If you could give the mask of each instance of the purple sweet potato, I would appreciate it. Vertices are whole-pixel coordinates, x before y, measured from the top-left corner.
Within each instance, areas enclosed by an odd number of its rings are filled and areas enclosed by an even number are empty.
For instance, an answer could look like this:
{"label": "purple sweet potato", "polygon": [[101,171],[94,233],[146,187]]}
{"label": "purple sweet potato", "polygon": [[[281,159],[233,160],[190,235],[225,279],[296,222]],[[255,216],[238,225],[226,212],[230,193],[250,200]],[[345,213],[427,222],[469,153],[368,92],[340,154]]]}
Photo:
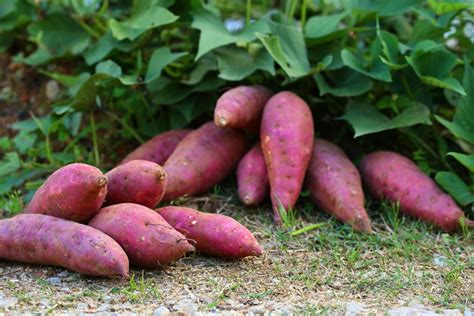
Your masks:
{"label": "purple sweet potato", "polygon": [[156,210],[169,224],[189,238],[196,242],[196,248],[202,253],[214,256],[229,258],[241,258],[249,256],[258,256],[262,254],[262,249],[258,242],[251,232],[241,224],[232,218],[224,215],[201,212],[191,208],[174,206],[168,206]]}
{"label": "purple sweet potato", "polygon": [[107,193],[107,179],[100,170],[92,166],[78,163],[74,163],[63,167],[54,172],[35,193],[31,201],[24,210],[24,213],[43,214],[74,221],[81,222],[86,222],[98,212],[103,203]]}
{"label": "purple sweet potato", "polygon": [[355,230],[363,232],[371,232],[371,223],[364,206],[364,195],[360,176],[359,172],[346,155],[337,145],[322,139],[315,139],[311,161],[307,172],[305,186],[311,193],[311,197],[318,207],[352,226]]}
{"label": "purple sweet potato", "polygon": [[170,226],[160,215],[153,210],[141,205],[129,203],[122,203],[103,208],[89,223],[89,225],[103,232],[111,237],[122,246],[129,258],[131,265],[146,268],[156,268],[167,264],[183,256],[186,252],[194,250],[194,248],[183,235]]}
{"label": "purple sweet potato", "polygon": [[185,195],[192,195],[204,192],[211,188],[217,184],[230,174],[240,159],[245,154],[246,146],[246,138],[243,132],[239,130],[231,128],[222,128],[215,125],[214,122],[208,122],[192,132],[188,136],[184,138],[164,165],[168,178],[168,183],[166,192],[163,201],[170,201]]}
{"label": "purple sweet potato", "polygon": [[39,264],[59,266],[88,275],[99,276],[116,276],[129,277],[129,261],[124,251],[113,239],[101,232],[91,227],[51,216],[38,214],[21,214],[12,218],[0,220],[0,258],[8,260],[34,264]]}
{"label": "purple sweet potato", "polygon": [[268,194],[269,190],[269,183],[265,161],[261,148],[260,143],[258,143],[240,160],[237,170],[238,195],[243,204],[248,206],[260,204]]}
{"label": "purple sweet potato", "polygon": [[137,148],[125,157],[120,164],[123,164],[133,160],[144,160],[153,162],[158,164],[162,166],[175,149],[181,140],[191,132],[191,130],[183,129],[179,129],[177,130],[173,130],[159,134]]}
{"label": "purple sweet potato", "polygon": [[273,96],[266,104],[262,119],[260,137],[262,149],[266,162],[271,191],[271,196],[274,212],[274,219],[276,223],[281,223],[279,209],[280,205],[286,209],[292,208],[298,199],[311,156],[314,139],[314,125],[311,111],[307,103],[292,92],[284,91]]}
{"label": "purple sweet potato", "polygon": [[383,151],[379,151],[367,155],[362,161],[360,167],[363,179],[371,193],[376,198],[399,203],[401,211],[409,215],[427,222],[431,223],[445,231],[454,231],[459,227],[461,218],[465,220],[469,226],[474,226],[474,222],[466,219],[463,211],[459,208],[451,197],[440,189],[433,180],[421,171],[414,162],[403,156],[395,152]]}
{"label": "purple sweet potato", "polygon": [[167,180],[166,173],[161,166],[153,162],[142,160],[132,160],[109,171],[106,175],[108,179],[108,191],[105,204],[110,205],[122,203],[133,203],[143,205],[153,209],[162,199],[166,190]]}
{"label": "purple sweet potato", "polygon": [[216,125],[223,127],[231,127],[252,130],[258,130],[260,123],[263,110],[266,103],[273,93],[266,88],[261,86],[238,86],[227,91],[219,98],[215,109],[214,120]]}

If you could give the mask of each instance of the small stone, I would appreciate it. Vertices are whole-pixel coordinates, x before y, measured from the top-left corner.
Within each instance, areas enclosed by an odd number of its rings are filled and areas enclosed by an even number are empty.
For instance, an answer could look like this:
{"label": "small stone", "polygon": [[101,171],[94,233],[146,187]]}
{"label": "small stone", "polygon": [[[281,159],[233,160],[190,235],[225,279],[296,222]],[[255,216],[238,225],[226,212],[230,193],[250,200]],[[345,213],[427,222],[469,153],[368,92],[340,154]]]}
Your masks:
{"label": "small stone", "polygon": [[50,301],[46,299],[41,299],[39,303],[41,305],[47,308],[51,306]]}
{"label": "small stone", "polygon": [[411,316],[415,315],[426,316],[437,316],[440,315],[432,311],[425,308],[416,307],[410,306],[409,307],[405,306],[403,307],[399,307],[388,310],[387,313],[390,316]]}
{"label": "small stone", "polygon": [[109,310],[110,308],[110,304],[102,304],[102,305],[98,307],[96,311],[99,312],[104,312]]}
{"label": "small stone", "polygon": [[49,277],[51,278],[47,278],[47,280],[50,284],[55,285],[60,285],[61,283],[61,279],[58,277]]}
{"label": "small stone", "polygon": [[348,316],[352,316],[357,315],[363,313],[365,309],[365,305],[363,304],[351,301],[345,305],[345,315]]}
{"label": "small stone", "polygon": [[160,306],[154,310],[153,315],[154,316],[162,316],[166,315],[170,313],[170,311],[167,307],[163,306]]}
{"label": "small stone", "polygon": [[447,264],[447,258],[444,256],[438,254],[434,254],[433,257],[433,261],[432,261],[434,265],[441,267],[445,267]]}
{"label": "small stone", "polygon": [[266,310],[265,305],[263,304],[259,304],[261,305],[253,306],[250,310],[250,312],[256,314],[264,314]]}
{"label": "small stone", "polygon": [[61,277],[67,277],[69,276],[69,272],[65,270],[61,272],[56,276]]}
{"label": "small stone", "polygon": [[110,296],[105,296],[100,299],[105,303],[109,303],[113,301],[113,298]]}
{"label": "small stone", "polygon": [[60,87],[57,81],[53,80],[49,80],[46,84],[46,95],[49,100],[54,101],[58,98],[60,91]]}
{"label": "small stone", "polygon": [[196,305],[196,302],[190,299],[183,299],[179,301],[173,306],[174,311],[183,312],[191,314],[193,314],[198,311],[199,307],[197,303]]}
{"label": "small stone", "polygon": [[463,316],[463,315],[459,309],[448,309],[443,311],[443,315],[448,316]]}
{"label": "small stone", "polygon": [[0,297],[0,309],[4,309],[8,308],[13,307],[18,303],[18,299],[14,297]]}
{"label": "small stone", "polygon": [[465,309],[464,314],[464,316],[473,316],[473,314],[470,309]]}
{"label": "small stone", "polygon": [[88,308],[88,304],[84,303],[77,303],[76,305],[76,309],[79,310],[86,310]]}

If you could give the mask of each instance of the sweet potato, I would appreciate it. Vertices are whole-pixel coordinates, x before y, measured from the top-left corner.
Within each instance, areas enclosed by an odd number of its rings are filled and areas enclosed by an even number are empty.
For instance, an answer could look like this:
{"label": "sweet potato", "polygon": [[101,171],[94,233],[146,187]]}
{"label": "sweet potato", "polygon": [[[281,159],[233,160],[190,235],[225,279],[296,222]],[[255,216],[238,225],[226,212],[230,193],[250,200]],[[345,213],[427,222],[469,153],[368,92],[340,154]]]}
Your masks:
{"label": "sweet potato", "polygon": [[107,186],[108,190],[105,205],[110,205],[122,203],[134,203],[143,205],[153,209],[162,199],[166,190],[167,180],[166,173],[161,166],[153,162],[142,160],[132,160],[109,171],[106,175],[108,182]]}
{"label": "sweet potato", "polygon": [[162,166],[175,149],[179,143],[185,136],[191,132],[191,130],[183,129],[178,129],[165,132],[154,137],[148,141],[137,148],[126,156],[119,164],[123,164],[133,160],[144,160],[153,162],[158,164]]}
{"label": "sweet potato", "polygon": [[98,212],[103,203],[107,193],[107,179],[100,170],[90,165],[75,163],[63,167],[54,172],[35,193],[31,201],[24,210],[24,213],[43,214],[74,221],[81,222],[85,222]]}
{"label": "sweet potato", "polygon": [[359,172],[346,155],[337,145],[322,139],[315,139],[312,156],[306,177],[305,187],[310,190],[312,199],[319,208],[333,215],[342,221],[351,225],[355,230],[363,232],[371,232],[371,223],[364,206],[364,195],[360,176]]}
{"label": "sweet potato", "polygon": [[188,242],[184,236],[172,227],[157,213],[151,209],[141,205],[129,203],[122,203],[103,208],[89,223],[89,225],[103,232],[111,237],[120,244],[128,255],[131,265],[146,268],[156,268],[167,264],[183,256],[186,252],[194,250],[194,247]]}
{"label": "sweet potato", "polygon": [[212,122],[208,122],[184,138],[164,165],[168,178],[168,183],[166,192],[163,201],[170,201],[182,196],[196,194],[204,192],[213,187],[230,174],[240,159],[244,155],[246,148],[246,139],[243,132],[232,128],[222,128],[217,126]]}
{"label": "sweet potato", "polygon": [[280,205],[286,209],[292,208],[298,199],[312,152],[314,137],[314,125],[311,111],[306,102],[291,92],[285,91],[273,96],[266,104],[262,119],[260,137],[262,149],[266,162],[271,191],[271,196],[274,212],[274,219],[276,223],[281,223],[279,209]]}
{"label": "sweet potato", "polygon": [[372,195],[378,199],[384,199],[394,202],[399,202],[400,210],[409,215],[422,220],[433,224],[443,230],[448,232],[456,230],[459,226],[462,217],[472,227],[474,222],[466,219],[463,212],[456,204],[452,198],[441,190],[432,179],[421,171],[414,162],[403,156],[395,152],[383,151],[379,151],[367,155],[362,161],[360,167],[363,179]]}
{"label": "sweet potato", "polygon": [[129,261],[123,249],[110,237],[91,227],[51,216],[38,214],[21,214],[12,218],[0,220],[0,258],[12,261],[17,261],[27,263],[59,266],[88,275],[99,276],[116,276],[129,277]]}
{"label": "sweet potato", "polygon": [[262,249],[253,235],[248,229],[232,218],[224,215],[201,212],[191,208],[174,206],[168,206],[156,210],[169,224],[189,238],[196,242],[196,248],[202,253],[214,256],[229,258],[241,258],[249,256],[257,256],[262,254]]}
{"label": "sweet potato", "polygon": [[265,161],[263,155],[260,144],[259,142],[240,160],[237,170],[238,194],[243,204],[248,206],[260,204],[268,194],[269,190],[269,184]]}
{"label": "sweet potato", "polygon": [[223,127],[231,127],[252,130],[258,130],[260,123],[263,110],[265,104],[271,96],[272,92],[266,88],[261,86],[238,86],[227,91],[219,98],[215,109],[214,120],[216,125]]}

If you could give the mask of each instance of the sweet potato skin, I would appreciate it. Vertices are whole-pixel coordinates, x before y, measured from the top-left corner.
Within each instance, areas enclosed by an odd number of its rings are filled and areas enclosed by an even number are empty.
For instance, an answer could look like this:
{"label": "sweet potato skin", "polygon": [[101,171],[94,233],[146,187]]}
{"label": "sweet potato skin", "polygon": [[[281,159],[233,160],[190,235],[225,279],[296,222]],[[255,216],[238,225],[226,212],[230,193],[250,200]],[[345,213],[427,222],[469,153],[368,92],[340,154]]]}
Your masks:
{"label": "sweet potato skin", "polygon": [[459,226],[460,220],[464,215],[463,211],[459,208],[451,197],[440,189],[433,180],[421,171],[413,161],[397,153],[388,151],[378,151],[370,154],[364,157],[360,166],[362,177],[371,194],[378,199],[386,199],[393,202],[399,202],[401,211],[411,216],[433,224],[443,230],[448,232],[456,230]]}
{"label": "sweet potato skin", "polygon": [[237,170],[237,175],[238,191],[239,197],[243,204],[247,206],[257,205],[261,203],[269,193],[269,184],[266,166],[261,148],[260,141],[243,157],[239,163]]}
{"label": "sweet potato skin", "polygon": [[165,164],[164,168],[168,176],[168,186],[164,197],[162,201],[170,201],[185,195],[192,195],[204,192],[211,188],[217,184],[230,174],[246,150],[246,138],[243,132],[239,130],[231,128],[222,128],[217,126],[211,121],[203,125],[189,134],[178,146]]}
{"label": "sweet potato skin", "polygon": [[131,265],[146,268],[156,268],[167,264],[183,256],[186,252],[194,250],[194,247],[188,242],[184,236],[172,227],[157,213],[153,210],[138,204],[126,203],[122,203],[103,208],[88,224],[113,238],[124,249],[128,256]]}
{"label": "sweet potato skin", "polygon": [[74,163],[63,167],[54,172],[35,193],[31,201],[24,210],[24,213],[43,214],[83,223],[87,221],[98,212],[104,201],[107,193],[107,179],[100,170],[90,165],[78,163]]}
{"label": "sweet potato skin", "polygon": [[163,166],[166,161],[175,149],[181,140],[191,132],[191,130],[185,129],[178,129],[169,131],[159,134],[137,148],[126,156],[119,164],[123,164],[129,162],[133,160],[144,160],[153,162]]}
{"label": "sweet potato skin", "polygon": [[264,106],[273,93],[270,90],[264,87],[255,85],[256,86],[239,86],[231,89],[226,92],[218,99],[215,110],[214,119],[216,125],[223,127],[229,127],[240,128],[250,130],[258,130]]}
{"label": "sweet potato skin", "polygon": [[51,216],[38,214],[21,214],[12,218],[0,220],[0,258],[27,263],[60,266],[83,274],[97,276],[116,276],[129,277],[129,261],[123,249],[110,237],[91,227]]}
{"label": "sweet potato skin", "polygon": [[292,92],[284,91],[273,96],[267,103],[263,113],[260,135],[262,149],[266,162],[271,191],[271,196],[274,213],[274,219],[277,224],[282,222],[278,211],[280,203],[286,209],[294,207],[300,193],[311,156],[314,138],[314,125],[311,111],[307,103]]}
{"label": "sweet potato skin", "polygon": [[228,258],[241,258],[249,256],[257,256],[262,254],[262,249],[253,235],[248,229],[232,218],[224,215],[201,212],[191,208],[174,206],[167,206],[156,210],[169,224],[192,240],[196,241],[196,248],[202,253],[214,256]]}
{"label": "sweet potato skin", "polygon": [[305,186],[311,193],[311,197],[318,207],[333,215],[342,221],[347,223],[352,226],[355,230],[368,233],[372,232],[371,227],[371,223],[364,206],[364,195],[360,175],[358,170],[352,163],[340,147],[332,143],[322,139],[315,139],[312,156],[308,169],[305,182]]}
{"label": "sweet potato skin", "polygon": [[140,160],[132,160],[109,171],[106,175],[108,182],[107,186],[108,190],[105,205],[110,205],[122,203],[133,203],[143,205],[150,208],[154,207],[160,202],[164,195],[166,189],[167,181],[166,171],[159,165],[150,161]]}

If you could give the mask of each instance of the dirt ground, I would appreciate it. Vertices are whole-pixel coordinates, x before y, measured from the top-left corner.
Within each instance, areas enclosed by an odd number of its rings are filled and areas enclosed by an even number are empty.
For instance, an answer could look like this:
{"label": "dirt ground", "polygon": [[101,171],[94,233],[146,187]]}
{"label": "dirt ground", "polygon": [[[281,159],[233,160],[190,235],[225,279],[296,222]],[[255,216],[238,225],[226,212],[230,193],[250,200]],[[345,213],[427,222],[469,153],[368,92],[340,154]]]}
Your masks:
{"label": "dirt ground", "polygon": [[413,220],[402,218],[397,232],[382,216],[371,211],[376,233],[370,236],[355,233],[349,228],[318,212],[302,212],[302,218],[294,223],[298,229],[311,223],[328,222],[321,228],[291,238],[290,233],[295,229],[276,229],[270,221],[268,205],[261,209],[243,210],[230,191],[186,201],[183,204],[209,211],[215,211],[234,216],[253,231],[265,250],[264,256],[236,261],[229,261],[192,254],[161,270],[148,271],[134,270],[132,280],[91,278],[59,268],[41,267],[0,261],[0,313],[5,312],[114,312],[161,313],[170,311],[197,312],[235,311],[241,313],[262,313],[268,311],[288,312],[329,313],[352,310],[379,313],[401,306],[422,304],[425,308],[435,311],[457,309],[453,315],[474,309],[474,274],[472,236],[442,234]]}

